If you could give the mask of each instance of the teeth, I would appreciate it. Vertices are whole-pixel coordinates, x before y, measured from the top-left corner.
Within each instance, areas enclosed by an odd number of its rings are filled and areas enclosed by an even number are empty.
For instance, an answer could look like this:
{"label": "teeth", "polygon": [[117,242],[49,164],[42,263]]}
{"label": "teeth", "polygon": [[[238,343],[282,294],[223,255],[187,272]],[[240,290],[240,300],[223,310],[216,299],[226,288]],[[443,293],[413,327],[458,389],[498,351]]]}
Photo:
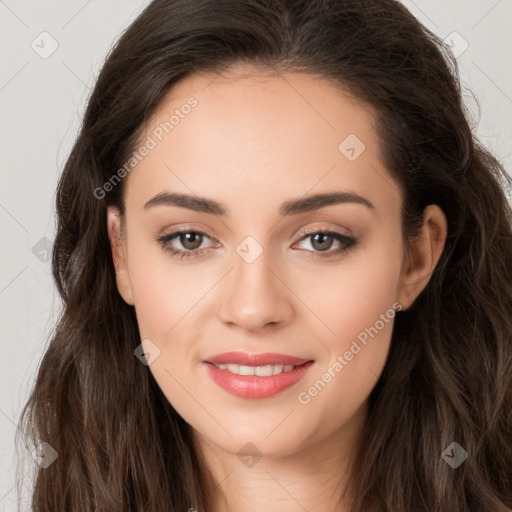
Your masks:
{"label": "teeth", "polygon": [[217,367],[222,370],[226,370],[232,373],[244,376],[247,375],[266,376],[270,376],[279,374],[285,372],[291,371],[295,366],[293,365],[274,365],[256,366],[258,367],[251,366],[247,366],[235,364],[221,364]]}
{"label": "teeth", "polygon": [[284,368],[284,365],[274,365],[272,373],[272,375],[274,375],[282,373]]}

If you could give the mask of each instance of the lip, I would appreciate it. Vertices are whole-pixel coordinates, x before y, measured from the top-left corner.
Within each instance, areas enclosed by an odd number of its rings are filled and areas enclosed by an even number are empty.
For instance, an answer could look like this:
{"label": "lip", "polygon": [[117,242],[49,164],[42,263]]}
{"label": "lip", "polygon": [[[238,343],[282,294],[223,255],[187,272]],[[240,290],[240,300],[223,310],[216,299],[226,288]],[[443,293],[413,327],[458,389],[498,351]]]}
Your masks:
{"label": "lip", "polygon": [[240,351],[233,351],[219,354],[209,357],[203,361],[214,365],[225,364],[236,364],[250,366],[281,365],[292,365],[297,366],[306,363],[311,360],[283,354],[273,353],[268,353],[250,354]]}
{"label": "lip", "polygon": [[[216,384],[229,393],[240,398],[253,399],[260,399],[273,396],[298,383],[305,375],[314,363],[314,361],[281,354],[268,353],[260,354],[249,354],[242,352],[228,352],[211,357],[202,362],[208,375]],[[292,365],[296,366],[293,370],[272,376],[238,375],[226,370],[221,370],[215,364],[237,364],[253,366],[278,365]]]}

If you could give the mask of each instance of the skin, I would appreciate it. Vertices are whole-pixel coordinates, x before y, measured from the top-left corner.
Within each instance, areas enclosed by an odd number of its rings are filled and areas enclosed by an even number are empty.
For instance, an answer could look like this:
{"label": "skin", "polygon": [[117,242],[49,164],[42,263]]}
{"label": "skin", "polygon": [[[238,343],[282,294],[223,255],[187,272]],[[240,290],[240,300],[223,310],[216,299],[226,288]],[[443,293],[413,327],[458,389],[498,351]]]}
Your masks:
{"label": "skin", "polygon": [[[144,138],[193,95],[199,104],[128,174],[125,192],[126,215],[123,223],[114,207],[108,211],[108,226],[119,292],[127,303],[134,306],[142,339],[150,339],[161,353],[148,367],[171,404],[192,427],[195,441],[218,485],[215,511],[331,511],[339,497],[338,483],[345,477],[368,412],[368,396],[378,380],[389,351],[393,319],[306,404],[298,403],[298,393],[308,390],[351,345],[353,341],[398,302],[405,311],[427,284],[442,253],[447,227],[445,215],[436,204],[426,207],[421,237],[410,241],[410,252],[407,256],[401,230],[400,212],[402,197],[398,186],[381,163],[373,111],[320,78],[296,73],[270,74],[257,70],[233,68],[229,74],[187,77],[170,91],[148,125]],[[276,352],[316,360],[307,375],[297,384],[270,398],[246,399],[230,395],[209,378],[202,361],[211,355],[241,349],[249,353]],[[372,201],[375,211],[355,203],[336,204],[295,215],[279,216],[279,208],[283,202],[319,192],[352,191]],[[179,260],[163,248],[155,238],[181,226],[207,232],[200,246],[204,255],[191,260]],[[144,209],[144,203],[163,191],[193,194],[216,200],[229,210],[225,217],[168,205]],[[358,243],[339,255],[334,252],[343,245],[335,240],[319,249],[311,236],[301,235],[305,228],[332,231],[356,238]],[[337,147],[351,133],[365,143],[365,150],[352,162]],[[247,235],[253,237],[264,252],[250,264],[235,251]],[[261,456],[255,464],[244,463],[239,454],[251,455],[251,449],[239,452],[250,441]],[[168,245],[187,251],[186,239],[177,237]],[[330,250],[332,257],[320,257]]]}

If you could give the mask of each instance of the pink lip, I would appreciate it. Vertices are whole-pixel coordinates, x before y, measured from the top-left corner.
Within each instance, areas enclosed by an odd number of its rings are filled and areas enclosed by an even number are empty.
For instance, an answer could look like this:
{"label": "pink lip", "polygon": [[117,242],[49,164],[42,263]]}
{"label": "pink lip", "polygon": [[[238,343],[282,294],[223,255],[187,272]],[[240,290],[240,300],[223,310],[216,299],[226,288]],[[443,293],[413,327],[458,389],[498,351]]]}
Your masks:
{"label": "pink lip", "polygon": [[208,358],[203,361],[215,364],[213,365],[226,364],[237,364],[249,366],[282,365],[301,365],[309,361],[308,359],[303,359],[283,354],[271,353],[250,354],[240,351],[236,352],[232,352],[222,353]]}
{"label": "pink lip", "polygon": [[[265,398],[275,395],[299,382],[306,373],[314,361],[285,355],[268,353],[251,355],[241,352],[229,352],[209,358],[203,362],[207,372],[214,382],[226,391],[238,397],[256,399]],[[292,365],[296,366],[293,370],[276,375],[262,377],[254,375],[244,376],[238,375],[226,370],[221,370],[215,364],[238,364],[252,366],[279,365]]]}

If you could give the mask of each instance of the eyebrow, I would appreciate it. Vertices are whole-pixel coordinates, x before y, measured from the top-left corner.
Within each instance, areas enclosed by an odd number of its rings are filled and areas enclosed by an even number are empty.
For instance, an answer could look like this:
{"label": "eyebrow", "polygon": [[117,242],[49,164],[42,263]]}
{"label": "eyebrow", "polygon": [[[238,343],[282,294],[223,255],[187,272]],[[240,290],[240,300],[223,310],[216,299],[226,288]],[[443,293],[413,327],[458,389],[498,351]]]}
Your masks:
{"label": "eyebrow", "polygon": [[[297,214],[319,209],[327,206],[346,203],[350,203],[361,204],[374,212],[375,207],[371,201],[353,192],[332,192],[328,193],[321,193],[287,201],[282,204],[279,211],[281,216]],[[228,210],[223,204],[207,198],[195,196],[187,194],[162,192],[145,203],[144,209],[160,205],[177,206],[204,213],[222,216],[227,215]]]}

